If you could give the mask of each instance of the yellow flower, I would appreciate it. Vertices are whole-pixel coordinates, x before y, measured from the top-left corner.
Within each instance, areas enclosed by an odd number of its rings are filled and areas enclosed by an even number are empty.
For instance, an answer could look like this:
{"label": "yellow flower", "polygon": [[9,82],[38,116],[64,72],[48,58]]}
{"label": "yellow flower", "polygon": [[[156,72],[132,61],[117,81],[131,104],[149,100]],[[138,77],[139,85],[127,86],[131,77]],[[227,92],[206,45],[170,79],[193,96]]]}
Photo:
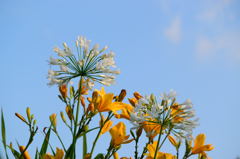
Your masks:
{"label": "yellow flower", "polygon": [[112,102],[114,97],[114,94],[112,93],[107,93],[107,95],[103,87],[102,88],[101,90],[97,90],[93,92],[93,94],[92,103],[94,104],[94,108],[99,112],[106,112],[110,111],[115,112],[124,108],[125,104],[121,102]]}
{"label": "yellow flower", "polygon": [[107,130],[108,132],[113,123],[111,120],[109,120],[103,125],[102,125],[105,121],[107,119],[104,119],[103,115],[102,118],[100,121],[100,126],[102,126],[102,130],[101,130],[100,134],[103,134],[107,132]]}
{"label": "yellow flower", "polygon": [[215,148],[210,144],[204,145],[206,137],[206,135],[204,134],[200,134],[195,138],[194,143],[194,147],[192,149],[192,154],[200,154],[206,157],[208,156],[206,154],[205,151],[210,151]]}
{"label": "yellow flower", "polygon": [[146,133],[147,137],[149,137],[152,141],[156,135],[160,133],[161,125],[158,124],[153,122],[145,121],[142,123],[143,128]]}
{"label": "yellow flower", "polygon": [[121,114],[119,114],[115,113],[115,117],[119,119],[120,118],[124,118],[128,120],[130,120],[130,112],[132,112],[134,108],[132,108],[134,107],[128,104],[124,104],[124,106],[121,110]]}
{"label": "yellow flower", "polygon": [[63,159],[64,153],[64,151],[62,149],[56,148],[56,152],[55,156],[48,154],[43,155],[43,159]]}
{"label": "yellow flower", "polygon": [[[153,159],[155,154],[155,152],[157,145],[157,141],[154,141],[153,144],[149,144],[147,147],[149,153],[148,154],[144,154],[147,155],[146,159]],[[173,155],[168,153],[158,152],[157,151],[156,159],[176,159],[176,156]]]}
{"label": "yellow flower", "polygon": [[128,158],[129,157],[123,157],[119,158],[119,156],[117,152],[114,152],[113,155],[114,159],[132,159],[132,157]]}
{"label": "yellow flower", "polygon": [[[23,154],[23,158],[26,159],[31,159],[31,158],[27,151],[26,150]],[[21,153],[25,150],[25,146],[19,146],[19,149]]]}
{"label": "yellow flower", "polygon": [[54,112],[53,114],[49,116],[50,121],[54,128],[56,128],[57,123],[56,114]]}
{"label": "yellow flower", "polygon": [[133,139],[127,140],[128,139],[130,135],[127,135],[126,137],[126,127],[124,123],[123,122],[119,122],[118,124],[111,128],[109,132],[110,132],[112,138],[111,143],[113,147],[116,147],[122,144],[126,144],[131,142],[132,140],[133,142]]}

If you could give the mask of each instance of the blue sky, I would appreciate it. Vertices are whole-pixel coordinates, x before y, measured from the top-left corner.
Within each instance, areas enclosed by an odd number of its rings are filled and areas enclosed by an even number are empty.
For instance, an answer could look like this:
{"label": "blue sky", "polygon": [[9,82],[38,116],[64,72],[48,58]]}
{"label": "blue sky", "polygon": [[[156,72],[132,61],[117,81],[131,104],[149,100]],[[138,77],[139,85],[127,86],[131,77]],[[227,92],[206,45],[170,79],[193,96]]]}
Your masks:
{"label": "blue sky", "polygon": [[[117,93],[123,88],[128,89],[129,98],[135,90],[145,94],[153,93],[157,94],[172,89],[177,90],[180,102],[189,97],[194,104],[200,125],[193,134],[207,133],[207,142],[215,145],[215,150],[209,153],[209,157],[221,159],[233,159],[240,155],[240,135],[239,116],[240,106],[238,100],[240,96],[240,44],[240,1],[234,0],[191,1],[167,0],[130,0],[113,1],[109,0],[74,1],[54,0],[31,1],[27,0],[18,1],[8,0],[0,0],[0,17],[1,21],[0,40],[1,47],[0,52],[2,60],[0,64],[2,71],[0,81],[0,105],[4,110],[9,142],[17,140],[23,144],[27,142],[27,133],[25,125],[14,116],[15,111],[24,114],[26,106],[30,106],[38,121],[40,127],[48,126],[48,116],[53,113],[64,109],[64,105],[57,100],[57,87],[48,87],[46,78],[49,67],[47,61],[53,53],[53,47],[60,46],[63,42],[67,42],[69,46],[74,45],[74,41],[79,34],[85,36],[94,43],[99,43],[103,46],[108,45],[116,54],[116,62],[122,73],[117,78],[117,84],[108,88],[107,91]],[[65,143],[68,142],[68,136],[64,128],[61,128]],[[122,155],[131,154],[123,145]],[[43,136],[39,131],[38,140],[33,144],[37,145]],[[106,150],[99,144],[97,148],[101,150]],[[34,147],[29,152],[34,154]],[[108,134],[103,138],[108,140]],[[58,142],[53,138],[53,144]]]}

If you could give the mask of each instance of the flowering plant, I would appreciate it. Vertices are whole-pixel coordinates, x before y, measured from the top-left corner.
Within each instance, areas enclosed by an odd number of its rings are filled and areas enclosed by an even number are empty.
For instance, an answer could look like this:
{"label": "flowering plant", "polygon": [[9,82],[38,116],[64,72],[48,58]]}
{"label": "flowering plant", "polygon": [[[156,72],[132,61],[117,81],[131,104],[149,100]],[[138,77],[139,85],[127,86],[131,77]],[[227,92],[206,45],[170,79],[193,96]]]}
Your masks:
{"label": "flowering plant", "polygon": [[[51,66],[60,68],[56,70],[48,70],[49,85],[58,85],[59,89],[59,99],[65,104],[65,111],[61,111],[60,115],[63,122],[68,129],[72,137],[70,145],[64,144],[58,130],[57,117],[56,112],[49,116],[50,126],[44,128],[45,137],[41,147],[36,149],[35,159],[73,159],[80,158],[76,148],[77,142],[81,137],[83,141],[81,154],[83,159],[108,159],[112,157],[119,159],[118,151],[123,144],[134,143],[134,148],[133,156],[123,157],[121,153],[121,158],[150,159],[177,159],[181,158],[186,159],[192,156],[197,155],[199,159],[204,159],[208,158],[206,152],[213,149],[212,145],[204,143],[206,138],[205,134],[200,134],[193,140],[192,135],[192,131],[197,125],[197,120],[193,111],[191,102],[189,99],[181,103],[177,101],[176,92],[172,90],[168,93],[163,93],[158,97],[152,94],[144,96],[137,92],[134,93],[132,98],[128,98],[129,103],[124,102],[127,92],[123,88],[117,96],[112,93],[106,93],[103,86],[100,90],[93,89],[95,83],[99,83],[108,86],[114,83],[116,75],[121,72],[113,68],[116,68],[113,52],[106,53],[107,47],[100,49],[98,43],[90,48],[90,41],[83,37],[79,37],[76,41],[76,50],[77,54],[75,55],[73,50],[68,47],[66,43],[63,43],[63,49],[56,48],[53,50],[57,53],[58,58],[50,57],[49,62]],[[6,159],[9,159],[8,149],[16,159],[31,159],[27,149],[31,146],[35,136],[39,130],[36,120],[30,110],[30,108],[26,108],[26,118],[17,112],[15,115],[28,126],[30,134],[29,139],[26,145],[18,144],[18,150],[13,147],[12,143],[7,144],[4,117],[2,111],[1,118],[2,141],[5,152]],[[95,152],[95,148],[98,140],[101,136],[109,131],[111,138],[106,152]],[[162,151],[162,146],[167,143],[167,139],[176,150],[173,154]],[[54,133],[62,145],[56,145],[56,152],[51,141],[50,134]],[[128,136],[126,124],[123,122],[117,122],[117,124],[113,124],[113,118],[120,119],[131,123]],[[93,131],[97,132],[92,144],[87,141],[88,134]],[[99,124],[96,126],[92,126],[93,118],[95,121],[99,115]],[[185,142],[184,151],[180,151],[183,142]],[[140,140],[147,141],[144,145],[140,145]],[[72,83],[77,81],[77,87]],[[52,153],[46,153],[50,149]]]}

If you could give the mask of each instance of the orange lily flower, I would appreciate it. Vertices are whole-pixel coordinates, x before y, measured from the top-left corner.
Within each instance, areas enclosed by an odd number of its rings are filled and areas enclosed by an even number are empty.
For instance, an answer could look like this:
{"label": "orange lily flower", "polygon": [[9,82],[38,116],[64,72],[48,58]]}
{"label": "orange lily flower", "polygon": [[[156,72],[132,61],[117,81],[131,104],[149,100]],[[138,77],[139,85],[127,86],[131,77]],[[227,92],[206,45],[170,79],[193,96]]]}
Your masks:
{"label": "orange lily flower", "polygon": [[120,118],[124,118],[128,120],[130,120],[130,112],[132,112],[134,108],[132,108],[134,107],[129,104],[124,104],[124,106],[121,110],[121,114],[115,114],[115,117],[119,119]]}
{"label": "orange lily flower", "polygon": [[101,90],[97,90],[93,92],[93,95],[92,102],[94,105],[95,110],[98,110],[98,112],[106,112],[110,111],[115,112],[124,108],[125,104],[121,102],[112,102],[114,97],[114,94],[112,93],[107,93],[106,95],[106,93],[103,87],[102,86]]}
{"label": "orange lily flower", "polygon": [[192,149],[192,154],[201,154],[203,156],[207,157],[206,153],[204,152],[206,151],[210,151],[215,148],[210,144],[204,145],[206,137],[206,135],[204,134],[200,134],[195,138],[194,143],[194,147]]}
{"label": "orange lily flower", "polygon": [[102,126],[102,129],[100,133],[101,135],[107,132],[107,130],[108,132],[113,123],[111,120],[109,120],[103,125],[102,125],[105,121],[106,120],[102,115],[102,119],[100,121],[99,125]]}
{"label": "orange lily flower", "polygon": [[64,151],[62,149],[56,148],[56,154],[57,155],[53,156],[49,154],[45,154],[43,157],[43,159],[63,159],[64,153]]}
{"label": "orange lily flower", "polygon": [[130,135],[126,135],[126,127],[124,123],[123,122],[119,122],[118,124],[111,128],[109,132],[110,132],[112,138],[111,143],[113,147],[116,147],[122,144],[126,144],[131,142],[132,141],[134,140],[132,139],[128,140],[128,139]]}
{"label": "orange lily flower", "polygon": [[153,122],[145,121],[142,123],[143,128],[147,135],[147,137],[149,137],[152,141],[156,135],[160,133],[161,125],[158,124]]}
{"label": "orange lily flower", "polygon": [[[155,152],[157,145],[157,141],[154,141],[153,144],[149,144],[147,147],[149,153],[145,154],[146,155],[147,155],[146,159],[154,159]],[[176,159],[176,156],[173,155],[168,153],[158,152],[157,151],[156,159]]]}

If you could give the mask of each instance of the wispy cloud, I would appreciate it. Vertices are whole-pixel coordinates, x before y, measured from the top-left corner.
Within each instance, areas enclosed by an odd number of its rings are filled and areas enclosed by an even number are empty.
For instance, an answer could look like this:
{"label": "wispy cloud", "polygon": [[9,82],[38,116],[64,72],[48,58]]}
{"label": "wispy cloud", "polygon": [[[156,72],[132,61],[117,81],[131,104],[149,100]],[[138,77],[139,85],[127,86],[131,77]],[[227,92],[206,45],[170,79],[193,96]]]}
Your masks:
{"label": "wispy cloud", "polygon": [[219,58],[226,60],[229,60],[239,62],[240,60],[240,29],[236,27],[238,25],[236,21],[234,21],[235,11],[230,7],[233,7],[233,0],[219,0],[218,3],[213,3],[207,2],[205,7],[202,11],[198,16],[201,25],[208,29],[203,32],[197,37],[196,46],[196,50],[197,56],[199,60],[204,60],[209,59],[213,60]]}
{"label": "wispy cloud", "polygon": [[173,19],[170,25],[164,32],[165,36],[171,41],[174,43],[178,43],[181,39],[181,33],[182,35],[181,31],[182,33],[181,28],[181,19],[179,17],[175,17],[177,18]]}
{"label": "wispy cloud", "polygon": [[225,60],[238,61],[240,60],[240,32],[229,32],[213,37],[202,37],[197,40],[196,49],[198,59],[203,60],[209,59],[213,59],[217,57],[221,57],[225,59]]}
{"label": "wispy cloud", "polygon": [[219,19],[220,17],[220,19],[227,16],[233,16],[231,15],[227,15],[230,13],[226,11],[227,9],[230,5],[233,0],[218,0],[216,1],[204,1],[205,3],[204,9],[203,10],[198,16],[201,20],[214,21]]}

